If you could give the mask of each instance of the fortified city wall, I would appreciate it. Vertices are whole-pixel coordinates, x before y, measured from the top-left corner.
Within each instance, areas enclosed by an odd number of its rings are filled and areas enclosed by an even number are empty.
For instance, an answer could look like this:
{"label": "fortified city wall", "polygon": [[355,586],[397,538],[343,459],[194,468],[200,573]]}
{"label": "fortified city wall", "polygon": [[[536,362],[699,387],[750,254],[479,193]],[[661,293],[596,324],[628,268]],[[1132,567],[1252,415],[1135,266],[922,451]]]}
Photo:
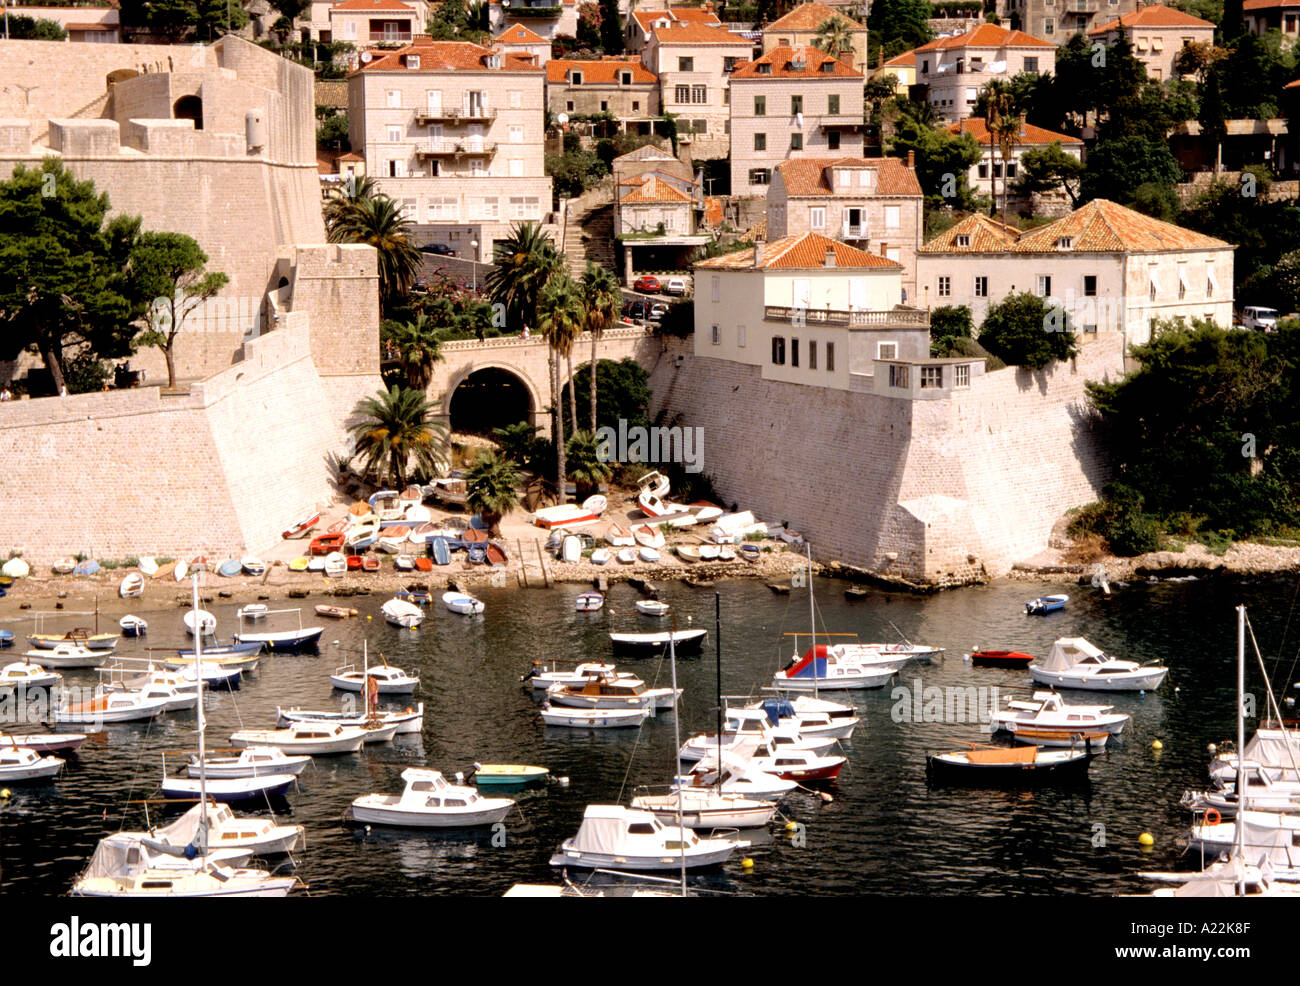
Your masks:
{"label": "fortified city wall", "polygon": [[1045,548],[1052,525],[1066,509],[1094,500],[1107,475],[1102,447],[1085,400],[1084,381],[1113,378],[1122,368],[1122,338],[1116,333],[1104,333],[1083,343],[1078,358],[1040,373],[1011,367],[975,378],[969,391],[957,391],[950,400],[910,400],[763,380],[758,368],[692,354],[690,342],[678,343],[678,356],[661,360],[651,377],[655,414],[664,410],[664,424],[703,427],[703,471],[711,477],[721,498],[769,523],[788,523],[810,540],[815,556],[916,583],[951,585],[1005,574],[1013,564]]}

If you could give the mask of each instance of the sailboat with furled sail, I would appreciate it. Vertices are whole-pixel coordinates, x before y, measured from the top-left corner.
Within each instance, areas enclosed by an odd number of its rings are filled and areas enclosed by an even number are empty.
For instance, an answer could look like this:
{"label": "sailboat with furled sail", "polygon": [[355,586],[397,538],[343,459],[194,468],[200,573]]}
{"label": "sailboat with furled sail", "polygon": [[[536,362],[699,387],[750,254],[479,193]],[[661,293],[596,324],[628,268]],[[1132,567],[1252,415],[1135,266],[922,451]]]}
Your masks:
{"label": "sailboat with furled sail", "polygon": [[[140,838],[128,833],[118,833],[101,840],[84,871],[79,875],[71,891],[71,896],[116,897],[283,897],[300,884],[296,877],[277,877],[262,869],[237,868],[222,862],[220,858],[230,859],[229,851],[220,855],[212,852],[209,846],[209,811],[198,810],[193,840],[183,847],[160,838]],[[198,759],[201,766],[205,761],[203,701],[198,702]],[[206,772],[200,769],[199,808],[207,806]],[[193,575],[193,609],[198,612],[198,577]],[[201,649],[201,637],[196,637],[196,649]]]}

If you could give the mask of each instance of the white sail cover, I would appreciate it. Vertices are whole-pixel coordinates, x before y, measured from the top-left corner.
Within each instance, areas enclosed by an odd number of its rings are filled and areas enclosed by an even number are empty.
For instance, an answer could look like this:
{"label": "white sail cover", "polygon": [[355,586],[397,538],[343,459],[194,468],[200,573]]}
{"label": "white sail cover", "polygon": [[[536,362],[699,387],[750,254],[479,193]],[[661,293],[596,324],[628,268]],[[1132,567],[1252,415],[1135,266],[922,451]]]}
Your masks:
{"label": "white sail cover", "polygon": [[1300,768],[1300,736],[1292,735],[1280,729],[1266,729],[1260,728],[1245,746],[1245,760],[1254,761],[1266,767],[1278,767],[1290,769]]}
{"label": "white sail cover", "polygon": [[586,810],[583,821],[572,843],[572,848],[582,852],[617,854],[625,850],[625,830],[630,821],[650,821],[654,816],[647,812],[629,811],[621,806],[589,805]]}
{"label": "white sail cover", "polygon": [[1047,658],[1042,666],[1043,670],[1059,672],[1067,671],[1088,657],[1100,657],[1103,652],[1083,638],[1061,638],[1055,641]]}

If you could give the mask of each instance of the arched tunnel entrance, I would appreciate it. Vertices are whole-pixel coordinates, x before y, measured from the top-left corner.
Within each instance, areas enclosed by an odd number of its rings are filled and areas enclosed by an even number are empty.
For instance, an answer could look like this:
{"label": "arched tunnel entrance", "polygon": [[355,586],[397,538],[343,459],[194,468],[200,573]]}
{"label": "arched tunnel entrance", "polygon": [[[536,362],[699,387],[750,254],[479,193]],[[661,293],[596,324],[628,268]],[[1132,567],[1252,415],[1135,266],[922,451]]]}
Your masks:
{"label": "arched tunnel entrance", "polygon": [[457,385],[451,396],[448,411],[451,429],[456,432],[492,437],[492,431],[521,421],[533,421],[534,410],[528,388],[520,377],[510,371],[495,367],[487,367],[473,372]]}

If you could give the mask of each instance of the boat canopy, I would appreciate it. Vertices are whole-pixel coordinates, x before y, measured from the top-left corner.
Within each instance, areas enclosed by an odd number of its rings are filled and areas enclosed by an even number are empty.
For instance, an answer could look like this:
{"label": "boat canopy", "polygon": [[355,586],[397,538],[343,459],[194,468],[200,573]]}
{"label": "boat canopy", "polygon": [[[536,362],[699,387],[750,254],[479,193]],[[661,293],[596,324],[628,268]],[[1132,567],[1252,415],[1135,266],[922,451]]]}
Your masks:
{"label": "boat canopy", "polygon": [[830,652],[830,646],[818,644],[811,647],[799,658],[795,664],[786,671],[786,677],[790,678],[797,677],[827,677],[827,659]]}
{"label": "boat canopy", "polygon": [[1104,656],[1104,652],[1090,643],[1085,638],[1061,638],[1055,641],[1042,669],[1048,671],[1066,671],[1090,658],[1096,659]]}
{"label": "boat canopy", "polygon": [[649,824],[658,828],[653,813],[626,809],[622,806],[590,805],[586,808],[583,821],[573,841],[573,848],[586,852],[617,854],[626,848],[626,831],[630,824]]}
{"label": "boat canopy", "polygon": [[778,698],[769,698],[764,701],[762,707],[769,721],[774,725],[778,725],[781,718],[791,718],[797,716],[793,705],[788,699]]}
{"label": "boat canopy", "polygon": [[1264,729],[1260,728],[1246,745],[1244,752],[1244,758],[1266,766],[1292,768],[1300,765],[1300,736],[1294,735],[1280,729]]}

